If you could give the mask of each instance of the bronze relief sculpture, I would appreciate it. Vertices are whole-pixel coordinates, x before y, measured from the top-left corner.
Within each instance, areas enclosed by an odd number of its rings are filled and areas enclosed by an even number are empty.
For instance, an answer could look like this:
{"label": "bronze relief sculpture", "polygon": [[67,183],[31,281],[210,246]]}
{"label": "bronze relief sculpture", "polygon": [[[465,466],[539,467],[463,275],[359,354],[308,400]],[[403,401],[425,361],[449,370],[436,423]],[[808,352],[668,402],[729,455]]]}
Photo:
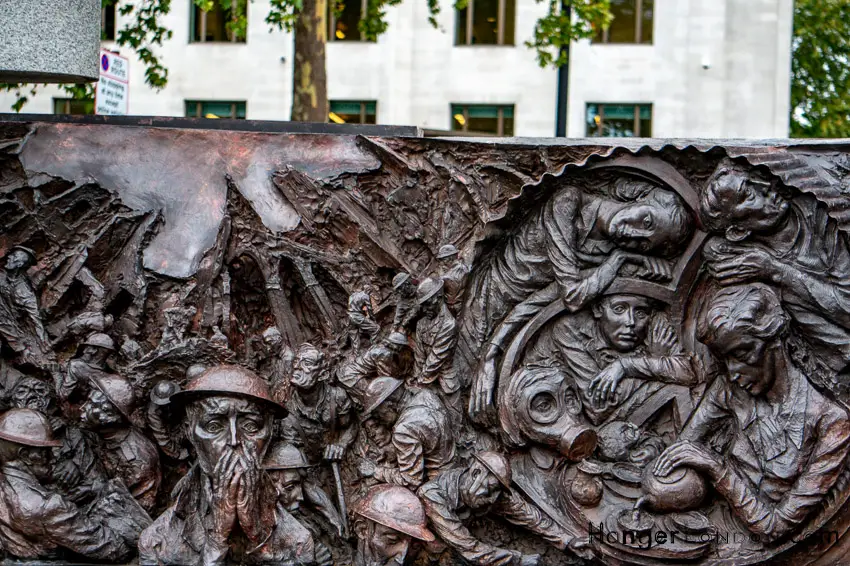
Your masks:
{"label": "bronze relief sculpture", "polygon": [[518,140],[502,143],[343,134],[288,135],[153,127],[1,121],[0,137],[0,542],[8,560],[161,564],[379,565],[760,564],[826,565],[840,563],[850,550],[850,298],[850,144],[715,144],[636,142],[558,145]]}

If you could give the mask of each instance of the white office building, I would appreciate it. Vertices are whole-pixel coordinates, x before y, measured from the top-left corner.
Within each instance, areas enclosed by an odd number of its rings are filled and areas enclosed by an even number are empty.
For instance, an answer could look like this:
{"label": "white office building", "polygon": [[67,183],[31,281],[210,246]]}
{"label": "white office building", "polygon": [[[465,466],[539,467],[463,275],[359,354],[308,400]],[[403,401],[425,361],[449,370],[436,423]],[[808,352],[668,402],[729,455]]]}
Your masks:
{"label": "white office building", "polygon": [[[793,0],[611,0],[616,19],[609,30],[592,40],[576,42],[571,48],[567,130],[569,136],[630,135],[661,137],[785,137],[788,133]],[[457,12],[450,1],[442,0],[437,30],[429,24],[426,1],[408,0],[388,9],[389,30],[375,42],[359,41],[356,23],[365,0],[350,1],[340,18],[332,20],[327,51],[328,96],[331,102],[330,121],[420,126],[425,129],[479,131],[500,135],[549,136],[555,135],[558,72],[538,67],[534,51],[523,45],[531,38],[536,20],[546,13],[546,4],[530,0],[469,0],[469,8]],[[158,93],[144,85],[144,65],[131,57],[129,113],[135,115],[236,117],[260,120],[287,120],[290,116],[293,55],[293,36],[270,28],[264,21],[269,9],[269,0],[252,0],[248,5],[248,29],[245,41],[233,41],[223,24],[228,15],[219,11],[203,14],[188,0],[172,0],[170,12],[162,21],[174,34],[157,52],[169,71],[168,86]],[[24,112],[51,113],[86,112],[92,104],[64,100],[60,90],[48,86],[29,102]],[[105,12],[104,31],[107,36],[123,25],[123,15]],[[0,111],[9,111],[15,97],[0,94]]]}

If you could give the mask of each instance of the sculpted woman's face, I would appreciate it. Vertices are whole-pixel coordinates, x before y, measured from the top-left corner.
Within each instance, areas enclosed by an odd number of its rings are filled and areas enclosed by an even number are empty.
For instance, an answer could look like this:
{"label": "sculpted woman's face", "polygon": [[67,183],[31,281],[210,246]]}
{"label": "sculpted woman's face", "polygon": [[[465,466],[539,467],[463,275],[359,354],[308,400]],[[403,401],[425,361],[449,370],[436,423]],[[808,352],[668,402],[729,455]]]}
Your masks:
{"label": "sculpted woman's face", "polygon": [[656,203],[636,202],[625,206],[615,213],[608,223],[607,230],[610,239],[619,247],[627,250],[644,253],[657,249],[668,243],[676,241],[680,236],[678,227],[671,220],[670,211]]}
{"label": "sculpted woman's face", "polygon": [[772,353],[781,346],[778,340],[768,341],[754,336],[738,333],[720,331],[717,335],[714,342],[711,346],[712,351],[724,361],[727,367],[729,380],[755,397],[769,390],[775,379],[775,372]]}

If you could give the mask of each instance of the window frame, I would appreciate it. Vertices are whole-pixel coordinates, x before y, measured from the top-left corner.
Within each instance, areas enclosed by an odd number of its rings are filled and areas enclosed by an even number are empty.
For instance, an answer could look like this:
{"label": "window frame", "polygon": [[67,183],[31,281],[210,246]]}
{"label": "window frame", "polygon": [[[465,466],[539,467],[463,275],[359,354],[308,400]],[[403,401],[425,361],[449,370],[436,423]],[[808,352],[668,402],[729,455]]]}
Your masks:
{"label": "window frame", "polygon": [[[115,41],[117,37],[117,19],[118,17],[117,0],[116,1],[106,6],[102,6],[101,13],[101,41]],[[112,15],[112,37],[107,37],[107,31],[106,27],[107,13],[111,11]]]}
{"label": "window frame", "polygon": [[641,121],[640,112],[643,107],[648,107],[650,114],[650,124],[653,122],[653,116],[654,104],[650,102],[588,102],[585,105],[585,116],[589,106],[597,106],[599,110],[600,121],[597,127],[598,136],[591,136],[587,128],[589,124],[585,121],[585,137],[589,138],[594,137],[607,137],[601,135],[605,122],[605,117],[604,108],[607,106],[633,106],[633,126],[634,136],[623,136],[626,137],[633,137],[637,138],[648,137],[652,137],[651,130],[647,136],[641,130],[640,123]]}
{"label": "window frame", "polygon": [[[635,12],[635,24],[633,41],[629,42],[610,42],[609,34],[610,28],[602,29],[600,39],[594,37],[591,42],[597,45],[603,44],[610,45],[650,45],[654,44],[654,30],[653,28],[652,39],[646,42],[643,41],[643,6],[644,0],[634,0]],[[653,16],[650,24],[654,29],[655,15],[655,0],[651,0],[653,3]]]}
{"label": "window frame", "polygon": [[[190,0],[189,5],[190,14],[189,23],[189,34],[188,43],[193,44],[205,43],[214,44],[247,44],[248,34],[247,27],[245,37],[241,39],[237,38],[236,34],[232,34],[231,40],[221,41],[206,41],[207,20],[209,12],[204,11]],[[200,26],[198,37],[201,39],[195,39],[195,30],[196,24]],[[246,19],[248,15],[248,6],[250,2],[245,3]],[[198,13],[202,21],[196,22]],[[215,6],[221,7],[217,0],[215,0]]]}
{"label": "window frame", "polygon": [[[352,104],[357,103],[360,107],[360,122],[355,124],[372,124],[366,121],[366,117],[370,114],[367,113],[367,108],[369,104],[375,104],[375,120],[374,124],[377,124],[378,109],[377,111],[378,104],[378,100],[355,100],[349,99],[345,100],[341,99],[336,99],[332,100],[328,100],[328,111],[329,115],[332,111],[330,106],[334,103],[345,103]],[[328,123],[334,123],[329,117],[328,115]]]}
{"label": "window frame", "polygon": [[[209,103],[226,104],[230,104],[231,108],[231,116],[221,116],[217,119],[227,119],[242,120],[247,119],[247,101],[241,100],[200,100],[186,99],[184,102],[184,115],[188,118],[206,118],[205,113],[202,112],[202,106]],[[237,116],[237,108],[240,104],[244,105],[245,111],[245,117],[241,118]],[[194,104],[196,109],[197,115],[189,115],[188,110],[190,104]]]}
{"label": "window frame", "polygon": [[[504,126],[505,118],[504,113],[505,109],[511,109],[513,115],[511,119],[516,120],[516,105],[512,103],[450,103],[450,118],[452,121],[450,131],[455,131],[492,134],[489,132],[482,132],[478,130],[469,130],[469,109],[476,107],[495,107],[497,110],[497,133],[491,135],[498,137],[511,137],[515,136],[515,131],[508,136],[504,132]],[[453,128],[455,122],[454,117],[458,112],[454,112],[456,108],[461,108],[464,121],[459,131]]]}
{"label": "window frame", "polygon": [[[334,42],[371,43],[376,43],[376,40],[362,39],[362,33],[358,31],[361,35],[358,39],[340,39],[336,37],[336,18],[333,7],[335,2],[332,0],[328,0],[328,16],[328,25],[327,42]],[[358,26],[368,8],[368,0],[361,0],[361,7],[360,16],[358,19]]]}
{"label": "window frame", "polygon": [[[497,24],[497,39],[496,43],[473,43],[474,11],[475,0],[469,0],[465,9],[467,14],[465,26],[465,43],[460,43],[458,39],[458,32],[460,25],[460,14],[462,10],[455,10],[455,46],[503,46],[514,47],[516,44],[516,37],[512,43],[505,43],[506,27],[507,5],[508,0],[498,0]],[[515,2],[514,7],[514,27],[516,20],[516,0],[512,0]]]}
{"label": "window frame", "polygon": [[[76,99],[65,97],[53,97],[53,115],[95,115],[95,103],[94,99]],[[70,112],[70,106],[72,102],[87,103],[91,103],[91,113],[74,114]],[[56,108],[57,102],[61,102],[63,105],[62,112],[56,112]]]}

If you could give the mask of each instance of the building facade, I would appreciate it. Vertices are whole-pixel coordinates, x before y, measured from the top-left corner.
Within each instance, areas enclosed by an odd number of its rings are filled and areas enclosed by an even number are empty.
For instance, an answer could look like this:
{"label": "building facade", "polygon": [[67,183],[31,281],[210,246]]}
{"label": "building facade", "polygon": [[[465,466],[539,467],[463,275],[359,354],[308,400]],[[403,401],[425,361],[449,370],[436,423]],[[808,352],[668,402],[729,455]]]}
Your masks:
{"label": "building facade", "polygon": [[[571,49],[568,119],[568,136],[715,137],[785,137],[788,133],[793,0],[611,0],[616,19],[610,29],[589,41],[577,41]],[[412,125],[432,130],[452,130],[522,136],[552,136],[556,129],[557,71],[538,67],[534,51],[523,44],[531,38],[536,20],[546,13],[546,5],[532,0],[469,0],[469,8],[453,11],[451,2],[443,2],[436,29],[428,23],[427,3],[409,1],[388,9],[389,30],[375,42],[360,41],[356,25],[362,6],[347,5],[339,17],[331,17],[327,50],[328,95],[331,102],[330,121]],[[264,20],[269,10],[269,0],[249,1],[246,38],[236,41],[224,25],[229,16],[219,10],[203,14],[188,0],[172,0],[170,13],[161,21],[174,35],[157,51],[169,72],[168,86],[158,93],[144,85],[144,67],[124,48],[122,54],[131,56],[129,113],[139,115],[231,117],[264,120],[286,120],[290,116],[293,50],[292,35],[270,29]],[[91,105],[63,100],[62,92],[47,86],[26,105],[24,112],[87,112]],[[122,27],[124,16],[105,11],[104,32],[107,37]],[[0,95],[0,109],[8,111],[15,98],[7,93]]]}

